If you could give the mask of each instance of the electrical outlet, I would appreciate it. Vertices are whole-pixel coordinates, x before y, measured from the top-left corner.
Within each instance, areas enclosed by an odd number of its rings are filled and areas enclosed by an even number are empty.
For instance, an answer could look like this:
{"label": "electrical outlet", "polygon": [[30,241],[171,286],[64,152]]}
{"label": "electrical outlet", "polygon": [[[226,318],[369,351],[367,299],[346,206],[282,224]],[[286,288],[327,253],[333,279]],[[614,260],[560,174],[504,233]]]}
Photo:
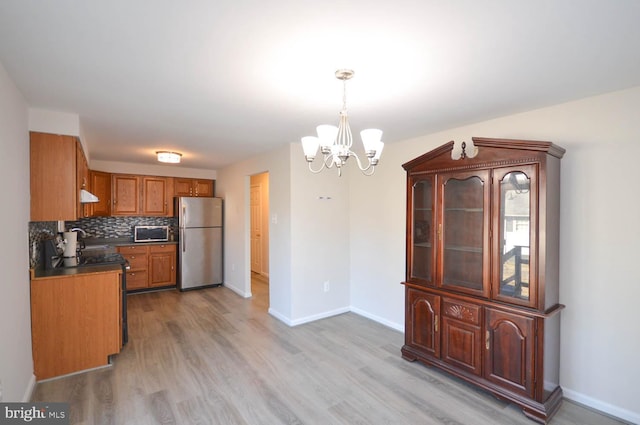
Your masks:
{"label": "electrical outlet", "polygon": [[324,292],[329,292],[330,288],[330,285],[329,281],[325,281],[323,285]]}

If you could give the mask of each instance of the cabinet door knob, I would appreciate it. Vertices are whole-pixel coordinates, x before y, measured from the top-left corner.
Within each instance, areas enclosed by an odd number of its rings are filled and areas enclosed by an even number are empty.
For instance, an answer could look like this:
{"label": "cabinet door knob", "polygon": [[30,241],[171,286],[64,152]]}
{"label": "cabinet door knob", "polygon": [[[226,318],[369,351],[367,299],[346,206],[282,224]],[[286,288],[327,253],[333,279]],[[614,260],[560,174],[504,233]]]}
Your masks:
{"label": "cabinet door knob", "polygon": [[486,350],[489,350],[490,348],[490,331],[488,330],[486,330],[485,337],[485,344]]}

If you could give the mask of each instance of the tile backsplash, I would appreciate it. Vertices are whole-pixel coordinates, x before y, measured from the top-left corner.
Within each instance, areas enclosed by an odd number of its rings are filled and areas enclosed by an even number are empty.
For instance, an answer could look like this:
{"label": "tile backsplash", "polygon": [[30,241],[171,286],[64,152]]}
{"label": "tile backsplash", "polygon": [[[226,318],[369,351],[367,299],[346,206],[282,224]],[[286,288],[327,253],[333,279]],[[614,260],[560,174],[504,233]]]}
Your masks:
{"label": "tile backsplash", "polygon": [[65,228],[68,229],[78,227],[84,230],[87,234],[86,238],[121,238],[132,237],[134,226],[143,225],[169,225],[174,232],[177,228],[177,219],[172,217],[144,217],[133,216],[129,217],[102,217],[84,218],[77,221],[69,221],[65,222]]}
{"label": "tile backsplash", "polygon": [[[177,219],[172,217],[149,217],[127,216],[125,217],[99,217],[83,218],[77,221],[66,221],[64,227],[66,230],[77,227],[80,228],[86,232],[86,238],[115,239],[132,238],[134,226],[141,225],[168,225],[175,234],[177,230]],[[29,222],[29,257],[30,267],[37,267],[40,262],[40,251],[43,240],[51,238],[57,234],[57,222]]]}

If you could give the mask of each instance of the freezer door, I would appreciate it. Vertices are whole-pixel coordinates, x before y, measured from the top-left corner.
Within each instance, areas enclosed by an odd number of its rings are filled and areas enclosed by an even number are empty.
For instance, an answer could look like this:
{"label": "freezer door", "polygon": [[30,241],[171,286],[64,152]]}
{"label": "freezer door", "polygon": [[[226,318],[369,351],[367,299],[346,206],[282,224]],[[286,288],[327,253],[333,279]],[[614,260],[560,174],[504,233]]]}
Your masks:
{"label": "freezer door", "polygon": [[179,274],[178,285],[181,290],[190,289],[202,286],[221,284],[223,280],[222,265],[222,227],[210,227],[208,228],[188,228],[180,229],[179,258]]}
{"label": "freezer door", "polygon": [[178,208],[177,212],[179,220],[179,225],[181,228],[210,227],[222,226],[222,198],[214,198],[180,197],[177,202]]}

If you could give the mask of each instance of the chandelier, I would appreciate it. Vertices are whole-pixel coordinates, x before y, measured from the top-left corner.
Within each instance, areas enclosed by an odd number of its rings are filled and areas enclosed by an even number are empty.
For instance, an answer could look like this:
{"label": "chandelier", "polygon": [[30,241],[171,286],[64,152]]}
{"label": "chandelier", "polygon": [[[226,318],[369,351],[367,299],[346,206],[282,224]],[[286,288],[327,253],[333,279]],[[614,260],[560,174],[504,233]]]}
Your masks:
{"label": "chandelier", "polygon": [[[336,78],[343,81],[343,103],[338,127],[331,125],[320,125],[316,128],[318,136],[304,136],[301,141],[305,157],[311,172],[318,173],[326,168],[330,170],[335,164],[339,176],[341,176],[342,168],[350,157],[354,157],[360,170],[368,177],[373,174],[380,158],[384,145],[381,140],[382,130],[376,129],[367,129],[360,132],[367,162],[365,166],[358,156],[351,150],[353,139],[349,124],[346,103],[346,82],[353,77],[355,71],[347,69],[340,69],[335,72]],[[316,171],[312,167],[312,163],[317,155],[318,147],[323,156],[320,167]]]}

